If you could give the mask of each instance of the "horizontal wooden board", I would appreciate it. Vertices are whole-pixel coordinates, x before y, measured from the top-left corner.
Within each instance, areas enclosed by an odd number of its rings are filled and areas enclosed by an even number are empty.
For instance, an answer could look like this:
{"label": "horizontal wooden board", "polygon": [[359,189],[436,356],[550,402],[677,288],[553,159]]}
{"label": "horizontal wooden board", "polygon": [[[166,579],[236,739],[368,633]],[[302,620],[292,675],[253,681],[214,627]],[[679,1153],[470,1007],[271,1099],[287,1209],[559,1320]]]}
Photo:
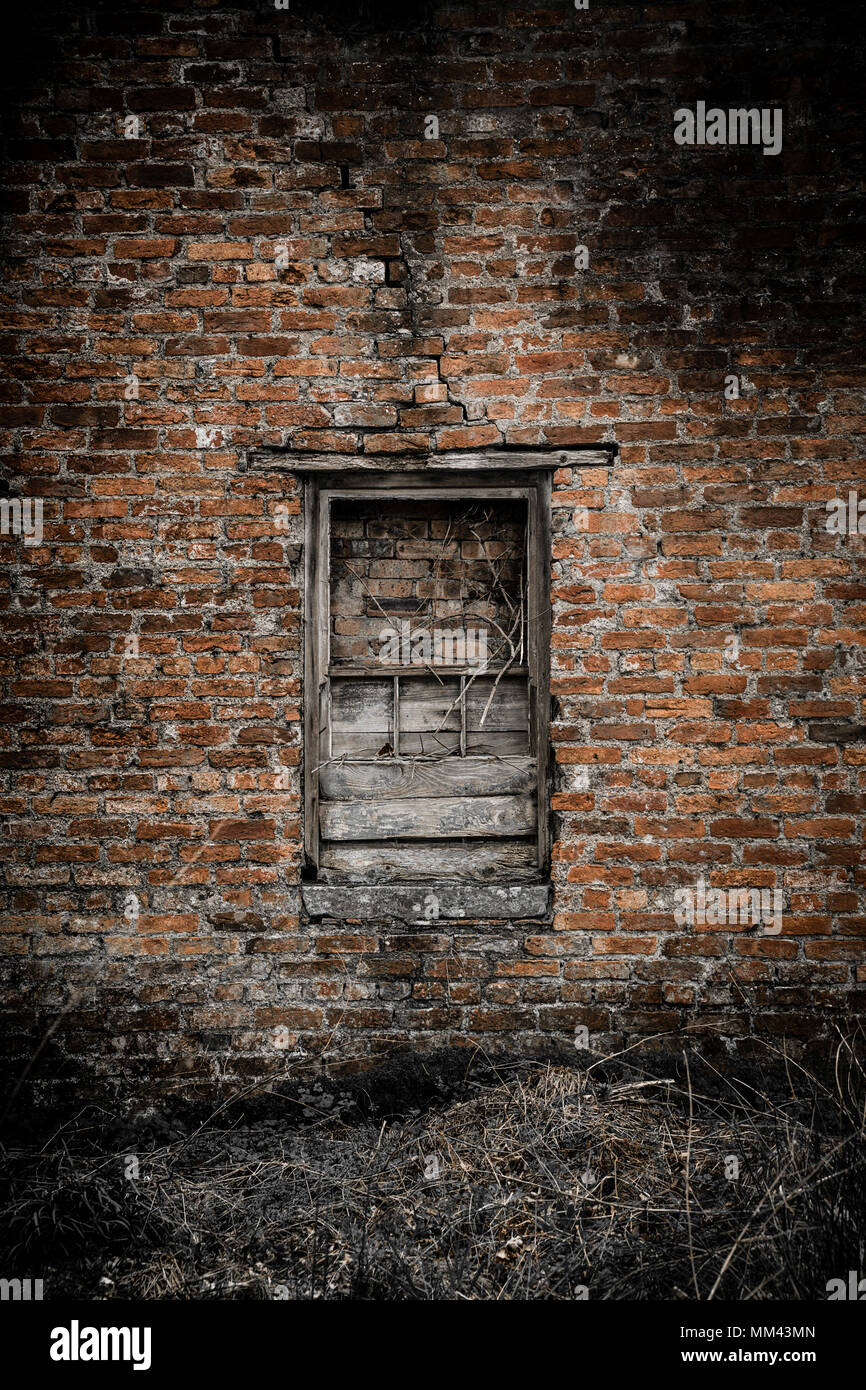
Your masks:
{"label": "horizontal wooden board", "polygon": [[[383,678],[376,680],[337,679],[331,682],[331,709],[330,750],[332,758],[348,755],[375,759],[383,748],[390,752],[393,745],[393,679]],[[328,757],[327,730],[322,741],[322,757]]]}
{"label": "horizontal wooden board", "polygon": [[[458,680],[451,678],[441,681],[433,677],[418,677],[400,680],[400,732],[428,732],[460,728],[460,686]],[[515,731],[528,729],[528,688],[526,679],[503,677],[496,688],[483,727],[487,731]],[[493,679],[485,676],[467,682],[465,693],[468,730],[481,730],[481,717],[493,689]]]}
{"label": "horizontal wooden board", "polygon": [[[324,765],[330,759],[386,760],[392,756],[394,744],[393,717],[394,694],[392,678],[385,676],[372,678],[338,677],[331,680],[330,746],[324,730],[319,757]],[[480,676],[468,682],[464,694],[466,709],[465,754],[510,756],[530,754],[528,680],[508,674],[494,687],[494,676]],[[460,754],[460,679],[412,674],[400,677],[399,722],[399,755],[443,757]],[[493,698],[482,727],[481,718],[492,690]]]}
{"label": "horizontal wooden board", "polygon": [[[493,731],[484,729],[467,733],[467,754],[495,756],[524,756],[529,754],[528,731]],[[400,756],[425,756],[429,757],[460,756],[459,732],[446,730],[438,733],[416,733],[402,732],[400,736]],[[369,760],[379,760],[381,748],[391,746],[392,735],[390,729],[363,733],[350,733],[341,731],[333,746],[333,759],[343,758]],[[327,760],[326,745],[322,744],[322,764]]]}
{"label": "horizontal wooden board", "polygon": [[493,757],[452,757],[433,760],[382,759],[374,763],[333,762],[320,770],[320,794],[323,800],[367,800],[381,797],[418,798],[454,796],[531,795],[537,790],[535,760],[527,757],[504,759]]}
{"label": "horizontal wooden board", "polygon": [[388,730],[392,726],[393,712],[393,681],[386,677],[374,680],[360,680],[352,678],[331,680],[331,720],[334,731],[350,731],[355,732]]}
{"label": "horizontal wooden board", "polygon": [[[610,464],[617,451],[616,444],[597,443],[564,449],[555,447],[528,451],[493,449],[475,452],[458,452],[384,455],[330,454],[299,454],[280,446],[270,446],[251,450],[248,457],[250,467],[256,471],[279,471],[332,475],[342,483],[347,473],[368,471],[383,473],[399,470],[427,472],[434,469],[457,474],[479,470],[548,470],[568,466],[585,467]],[[387,484],[399,497],[403,493],[394,477],[386,477]]]}
{"label": "horizontal wooden board", "polygon": [[[357,665],[350,662],[344,663],[334,661],[327,674],[337,680],[349,678],[362,679],[381,679],[388,676],[396,676],[413,678],[431,674],[433,668],[430,663],[378,663],[374,666]],[[450,664],[442,662],[437,664],[435,668],[437,675],[443,679],[458,674],[473,675],[477,668],[466,664]],[[507,667],[508,673],[512,677],[528,675],[528,667],[513,664]],[[490,662],[486,670],[495,676],[500,669],[505,670],[505,664]]]}
{"label": "horizontal wooden board", "polygon": [[[494,692],[495,678],[489,676],[479,677],[467,686],[466,696],[467,716],[467,730],[510,731],[529,730],[529,710],[528,683],[526,679],[509,675],[501,678]],[[482,727],[480,721],[492,692],[493,696]]]}
{"label": "horizontal wooden board", "polygon": [[404,732],[459,731],[461,726],[460,695],[460,680],[452,677],[442,680],[425,676],[405,679],[400,681],[400,725],[401,737]]}
{"label": "horizontal wooden board", "polygon": [[321,850],[319,880],[327,884],[349,880],[355,883],[413,882],[419,880],[443,878],[451,882],[480,883],[521,881],[536,870],[537,849],[534,839],[504,839],[493,844],[475,842],[468,845],[460,840],[443,840],[433,843],[393,844],[367,843],[324,844]]}
{"label": "horizontal wooden board", "polygon": [[[331,763],[327,759],[327,752],[323,750],[322,764],[320,768],[320,777],[326,766],[331,766],[334,762],[358,760],[363,762],[378,761],[385,761],[393,756],[392,730],[385,730],[357,733],[349,733],[342,731],[334,736]],[[440,754],[446,750],[439,749]]]}
{"label": "horizontal wooden board", "polygon": [[494,836],[512,836],[534,833],[537,823],[537,806],[534,798],[519,796],[415,798],[383,798],[376,801],[328,801],[320,804],[320,826],[323,839],[348,840],[396,838],[419,839],[450,837],[488,838]]}
{"label": "horizontal wooden board", "polygon": [[486,723],[484,729],[475,731],[471,730],[467,732],[466,745],[467,753],[473,753],[477,755],[500,756],[528,754],[530,750],[528,730],[508,731],[488,730]]}

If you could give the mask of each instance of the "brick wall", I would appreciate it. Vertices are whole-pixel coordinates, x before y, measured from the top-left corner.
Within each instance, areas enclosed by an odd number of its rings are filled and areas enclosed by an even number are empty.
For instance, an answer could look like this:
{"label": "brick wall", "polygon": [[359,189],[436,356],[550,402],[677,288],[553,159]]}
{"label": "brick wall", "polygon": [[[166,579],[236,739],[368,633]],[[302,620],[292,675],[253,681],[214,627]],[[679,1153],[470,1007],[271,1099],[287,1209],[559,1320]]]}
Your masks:
{"label": "brick wall", "polygon": [[[828,500],[866,495],[863,463],[862,54],[855,39],[856,7],[601,3],[369,5],[133,3],[58,6],[33,14],[34,34],[8,40],[0,448],[9,498],[44,499],[43,536],[4,535],[0,749],[6,906],[2,936],[13,1076],[52,1027],[28,1074],[46,1096],[100,1087],[195,1089],[284,1071],[362,1066],[393,1046],[542,1050],[585,1027],[598,1050],[689,1030],[748,1051],[757,1029],[797,1048],[816,1046],[863,1003],[864,537],[827,531]],[[380,455],[503,446],[572,447],[615,442],[612,464],[559,468],[554,491],[555,913],[551,922],[307,922],[299,906],[302,510],[291,476],[246,466],[262,446]],[[784,148],[676,146],[673,112],[697,103],[782,109]],[[783,931],[675,920],[675,891],[706,884],[782,891]]]}

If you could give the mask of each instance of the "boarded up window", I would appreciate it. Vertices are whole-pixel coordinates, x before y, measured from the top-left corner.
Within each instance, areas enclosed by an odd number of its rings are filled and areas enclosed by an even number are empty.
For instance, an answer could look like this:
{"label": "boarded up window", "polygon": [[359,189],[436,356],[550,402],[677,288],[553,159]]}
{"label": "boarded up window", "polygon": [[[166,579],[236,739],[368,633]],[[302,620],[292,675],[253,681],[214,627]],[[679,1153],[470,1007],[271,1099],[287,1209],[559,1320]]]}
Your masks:
{"label": "boarded up window", "polygon": [[355,490],[313,484],[307,496],[316,518],[309,535],[314,554],[308,579],[307,854],[321,881],[353,882],[525,880],[538,872],[546,856],[547,587],[539,529],[540,479],[522,487],[422,485],[405,476]]}

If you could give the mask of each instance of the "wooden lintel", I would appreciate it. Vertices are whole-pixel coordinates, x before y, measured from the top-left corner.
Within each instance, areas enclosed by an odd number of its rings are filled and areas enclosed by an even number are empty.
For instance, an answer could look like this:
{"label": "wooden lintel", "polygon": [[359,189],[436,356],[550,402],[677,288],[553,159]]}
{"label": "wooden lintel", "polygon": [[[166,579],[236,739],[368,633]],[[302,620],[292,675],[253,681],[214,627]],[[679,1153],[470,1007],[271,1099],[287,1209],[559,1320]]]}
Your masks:
{"label": "wooden lintel", "polygon": [[610,464],[618,449],[616,443],[564,448],[542,448],[527,450],[510,450],[494,449],[479,451],[383,455],[373,454],[300,454],[278,448],[254,449],[247,455],[248,470],[256,472],[270,471],[294,474],[401,473],[409,471],[428,474],[489,471],[504,472],[521,472],[570,467],[581,467]]}

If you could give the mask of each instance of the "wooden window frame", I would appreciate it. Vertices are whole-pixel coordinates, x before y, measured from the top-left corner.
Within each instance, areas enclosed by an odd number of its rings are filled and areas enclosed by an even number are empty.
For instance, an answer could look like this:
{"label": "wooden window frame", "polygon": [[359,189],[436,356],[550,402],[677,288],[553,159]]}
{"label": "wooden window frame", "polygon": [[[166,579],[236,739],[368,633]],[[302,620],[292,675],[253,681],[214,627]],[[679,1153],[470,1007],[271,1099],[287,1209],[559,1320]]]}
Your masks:
{"label": "wooden window frame", "polygon": [[530,750],[536,761],[538,810],[536,868],[538,876],[547,876],[550,862],[550,756],[549,739],[551,610],[551,466],[547,460],[528,471],[494,473],[488,469],[427,475],[413,469],[375,473],[307,475],[304,480],[304,525],[305,529],[303,818],[305,877],[316,879],[320,860],[319,791],[320,731],[328,720],[330,628],[330,536],[331,506],[334,501],[368,500],[386,496],[391,501],[427,499],[446,500],[522,500],[526,502],[527,600],[527,657],[530,713]]}

